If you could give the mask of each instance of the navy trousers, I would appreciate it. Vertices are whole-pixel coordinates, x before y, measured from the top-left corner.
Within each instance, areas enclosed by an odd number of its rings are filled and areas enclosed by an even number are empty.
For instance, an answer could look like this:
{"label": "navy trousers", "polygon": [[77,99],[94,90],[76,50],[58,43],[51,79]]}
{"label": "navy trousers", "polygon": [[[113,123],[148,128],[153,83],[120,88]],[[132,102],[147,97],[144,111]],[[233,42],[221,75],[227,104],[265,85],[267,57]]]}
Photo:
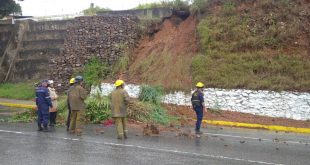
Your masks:
{"label": "navy trousers", "polygon": [[39,110],[37,111],[38,119],[38,126],[39,128],[42,127],[42,123],[44,127],[47,127],[49,122],[49,114],[47,109],[47,112],[41,111],[43,110]]}
{"label": "navy trousers", "polygon": [[197,119],[196,124],[195,131],[200,131],[201,124],[203,117],[203,107],[201,106],[195,106],[193,107],[195,112],[196,112]]}

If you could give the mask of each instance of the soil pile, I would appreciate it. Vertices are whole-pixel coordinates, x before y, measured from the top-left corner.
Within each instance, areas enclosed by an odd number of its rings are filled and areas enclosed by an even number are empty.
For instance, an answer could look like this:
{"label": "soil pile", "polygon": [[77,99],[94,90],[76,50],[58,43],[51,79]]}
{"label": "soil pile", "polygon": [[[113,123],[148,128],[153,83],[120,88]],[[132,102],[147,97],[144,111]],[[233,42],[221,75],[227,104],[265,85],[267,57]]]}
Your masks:
{"label": "soil pile", "polygon": [[183,22],[180,18],[174,17],[167,19],[160,25],[158,33],[144,37],[140,43],[139,47],[135,51],[131,59],[132,63],[129,67],[128,76],[128,81],[132,83],[138,83],[140,84],[145,83],[155,85],[162,85],[164,88],[172,90],[178,89],[189,90],[192,84],[191,79],[191,65],[192,57],[198,52],[198,41],[196,33],[197,18],[190,16],[185,20]]}

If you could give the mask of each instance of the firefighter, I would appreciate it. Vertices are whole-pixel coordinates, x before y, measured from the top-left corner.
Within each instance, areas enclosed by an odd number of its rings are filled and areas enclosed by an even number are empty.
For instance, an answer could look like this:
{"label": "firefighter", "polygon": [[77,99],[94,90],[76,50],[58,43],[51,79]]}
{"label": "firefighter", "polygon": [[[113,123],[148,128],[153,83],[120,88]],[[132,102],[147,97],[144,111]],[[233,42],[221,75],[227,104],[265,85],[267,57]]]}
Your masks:
{"label": "firefighter", "polygon": [[[36,88],[36,98],[37,112],[38,130],[39,131],[41,131],[48,132],[49,114],[49,108],[53,108],[52,102],[50,97],[49,92],[47,88],[48,84],[48,80],[44,80],[42,81],[40,86]],[[43,129],[42,127],[43,124]]]}
{"label": "firefighter", "polygon": [[112,118],[114,119],[116,127],[117,134],[117,138],[120,139],[126,139],[127,137],[127,133],[128,133],[126,128],[127,106],[129,102],[129,97],[128,93],[124,90],[124,86],[125,84],[123,80],[117,80],[114,85],[115,85],[116,89],[112,92],[110,96],[111,102]]}
{"label": "firefighter", "polygon": [[203,117],[203,115],[204,109],[206,113],[207,112],[205,108],[204,101],[204,96],[203,92],[204,84],[202,82],[198,82],[196,85],[196,89],[192,95],[191,101],[192,105],[193,108],[196,114],[197,118],[195,130],[196,135],[198,135],[198,136],[203,133],[200,130],[201,124]]}
{"label": "firefighter", "polygon": [[74,133],[79,136],[83,135],[82,134],[83,126],[84,126],[85,116],[86,107],[85,102],[84,102],[87,97],[87,93],[89,93],[82,87],[83,81],[83,77],[81,76],[77,76],[75,79],[75,84],[72,88],[68,93],[69,98],[69,102],[71,111],[70,118],[70,124],[69,131],[70,133]]}
{"label": "firefighter", "polygon": [[74,86],[75,82],[75,78],[71,78],[69,82],[70,87],[69,88],[66,93],[67,93],[67,102],[68,112],[66,125],[67,127],[67,131],[69,131],[70,123],[71,108],[70,106],[69,99],[69,93]]}

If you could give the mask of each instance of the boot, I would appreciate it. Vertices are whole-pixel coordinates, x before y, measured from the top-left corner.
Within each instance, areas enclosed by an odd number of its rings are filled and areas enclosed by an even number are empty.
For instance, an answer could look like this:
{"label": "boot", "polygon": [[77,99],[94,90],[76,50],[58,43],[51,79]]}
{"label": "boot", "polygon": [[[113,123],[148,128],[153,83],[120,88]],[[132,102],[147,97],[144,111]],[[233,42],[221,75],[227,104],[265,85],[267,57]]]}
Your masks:
{"label": "boot", "polygon": [[42,125],[40,124],[38,124],[38,130],[36,131],[43,131]]}
{"label": "boot", "polygon": [[82,136],[82,130],[80,129],[76,129],[75,132],[76,135],[78,136]]}
{"label": "boot", "polygon": [[47,126],[44,126],[43,131],[44,132],[49,132],[49,130]]}

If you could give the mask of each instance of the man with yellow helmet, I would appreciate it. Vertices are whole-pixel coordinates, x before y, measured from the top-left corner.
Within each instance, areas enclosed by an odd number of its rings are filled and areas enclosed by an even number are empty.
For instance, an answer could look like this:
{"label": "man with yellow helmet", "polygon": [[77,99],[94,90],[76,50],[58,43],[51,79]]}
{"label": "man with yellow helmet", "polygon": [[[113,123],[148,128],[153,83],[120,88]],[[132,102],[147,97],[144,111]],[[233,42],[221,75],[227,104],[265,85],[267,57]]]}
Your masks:
{"label": "man with yellow helmet", "polygon": [[204,85],[202,82],[198,82],[196,85],[196,89],[192,95],[191,101],[192,103],[193,108],[196,113],[197,119],[195,129],[195,131],[198,138],[201,133],[200,129],[202,120],[203,118],[203,111],[205,110],[204,99],[203,91]]}
{"label": "man with yellow helmet", "polygon": [[69,131],[70,123],[71,108],[69,102],[69,95],[68,95],[69,93],[72,89],[75,83],[75,78],[71,78],[69,81],[69,85],[70,85],[69,89],[67,91],[67,102],[68,112],[66,125],[67,127],[67,131]]}
{"label": "man with yellow helmet", "polygon": [[114,85],[116,88],[111,94],[110,98],[111,100],[111,104],[112,116],[115,122],[117,133],[118,134],[117,137],[118,139],[122,139],[127,138],[126,120],[127,114],[127,106],[129,102],[129,97],[128,93],[124,90],[124,84],[125,84],[123,80],[117,80]]}

